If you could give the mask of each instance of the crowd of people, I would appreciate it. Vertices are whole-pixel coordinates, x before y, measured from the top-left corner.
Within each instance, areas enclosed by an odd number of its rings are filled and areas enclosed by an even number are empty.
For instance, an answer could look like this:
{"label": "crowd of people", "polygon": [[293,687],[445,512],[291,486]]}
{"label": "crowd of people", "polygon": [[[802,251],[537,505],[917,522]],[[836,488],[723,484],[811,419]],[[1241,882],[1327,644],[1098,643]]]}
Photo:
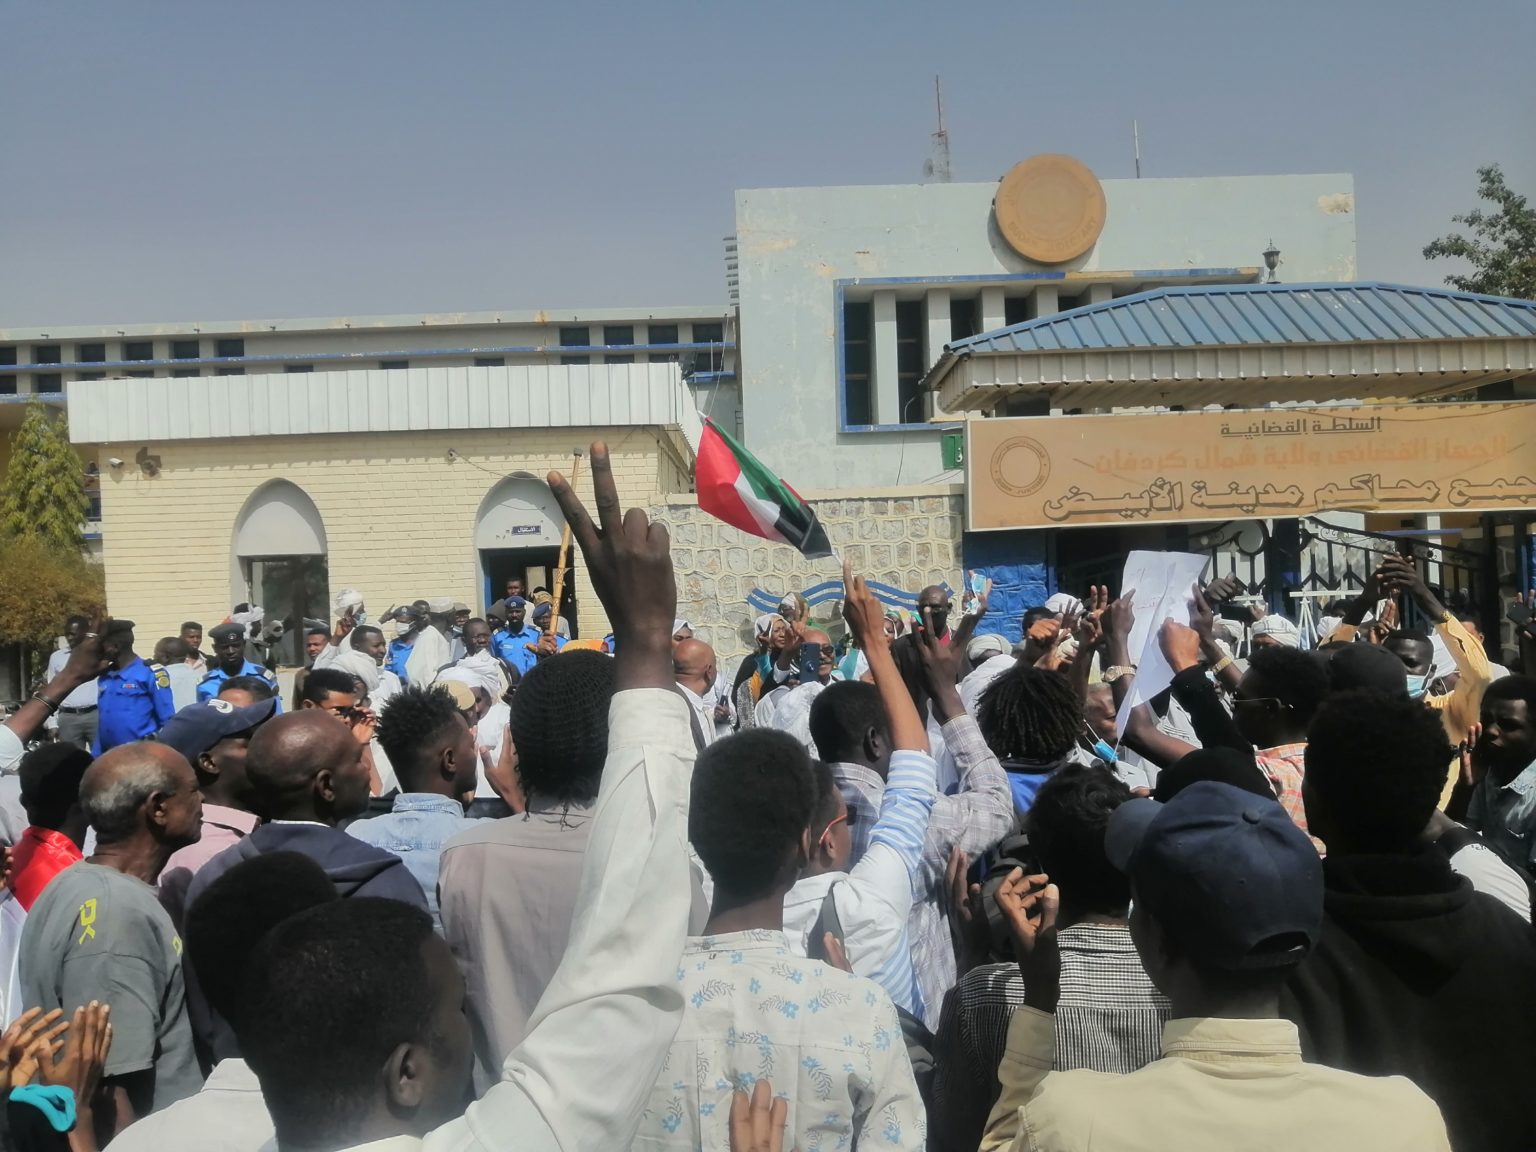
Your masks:
{"label": "crowd of people", "polygon": [[818,621],[798,596],[753,623],[757,646],[732,673],[680,617],[666,529],[619,507],[605,448],[592,445],[595,520],[558,473],[549,478],[613,631],[601,641],[571,639],[551,596],[515,584],[483,619],[448,598],[418,601],[371,623],[358,596],[342,594],[337,621],[305,629],[306,662],[284,707],[248,605],[207,632],[192,623],[141,659],[128,621],[72,619],[43,686],[0,727],[0,821],[9,846],[0,933],[6,1031],[0,1042],[5,1140],[16,1149],[261,1152],[685,1149],[1039,1149],[1250,1148],[1515,1150],[1536,1147],[1536,1119],[1521,1090],[1536,1061],[1536,713],[1536,627],[1521,613],[1522,676],[1489,661],[1476,622],[1448,612],[1408,559],[1389,557],[1310,637],[1279,615],[1231,627],[1236,581],[1192,587],[1189,618],[1154,630],[1173,683],[1116,722],[1138,675],[1132,590],[1082,589],[1025,612],[1019,644],[980,630],[990,608],[986,586],[923,589],[913,610],[891,609],[846,571],[840,622]]}

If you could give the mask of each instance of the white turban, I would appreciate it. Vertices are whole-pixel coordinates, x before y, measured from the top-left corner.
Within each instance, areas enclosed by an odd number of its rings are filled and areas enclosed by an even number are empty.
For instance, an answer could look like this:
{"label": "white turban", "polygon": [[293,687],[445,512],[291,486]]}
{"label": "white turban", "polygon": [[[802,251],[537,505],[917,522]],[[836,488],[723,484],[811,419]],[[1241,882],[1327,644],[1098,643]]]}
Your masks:
{"label": "white turban", "polygon": [[451,597],[436,597],[428,600],[428,612],[434,615],[448,615],[453,612],[455,603]]}
{"label": "white turban", "polygon": [[1253,625],[1251,632],[1252,637],[1269,636],[1282,646],[1292,648],[1298,648],[1300,643],[1300,634],[1297,626],[1285,617],[1273,614],[1264,617]]}
{"label": "white turban", "polygon": [[678,632],[686,628],[692,631],[692,624],[686,619],[679,618],[674,620],[672,631],[674,635]]}
{"label": "white turban", "polygon": [[336,615],[344,615],[350,609],[355,611],[364,607],[364,599],[361,593],[354,589],[347,588],[338,593],[335,601]]}
{"label": "white turban", "polygon": [[454,666],[442,672],[438,677],[438,681],[449,680],[484,689],[494,701],[502,695],[501,675],[496,660],[487,649],[462,659]]}
{"label": "white turban", "polygon": [[349,648],[341,650],[330,666],[362,680],[370,694],[378,688],[380,683],[379,669],[373,658],[365,653]]}
{"label": "white turban", "polygon": [[983,634],[973,638],[967,645],[967,656],[974,665],[991,656],[1007,654],[1010,650],[1010,645],[1004,636],[997,634]]}
{"label": "white turban", "polygon": [[1057,593],[1046,600],[1043,606],[1058,615],[1068,615],[1081,612],[1084,606],[1082,602],[1069,594],[1063,593]]}

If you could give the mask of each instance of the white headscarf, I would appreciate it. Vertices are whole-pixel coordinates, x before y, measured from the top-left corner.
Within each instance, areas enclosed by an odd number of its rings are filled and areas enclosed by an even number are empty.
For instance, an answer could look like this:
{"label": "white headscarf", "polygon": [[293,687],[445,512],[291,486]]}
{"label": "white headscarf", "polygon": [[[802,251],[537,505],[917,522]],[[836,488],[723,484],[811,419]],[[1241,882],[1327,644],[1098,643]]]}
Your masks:
{"label": "white headscarf", "polygon": [[428,600],[428,612],[434,615],[450,615],[453,611],[455,603],[451,597],[435,597]]}
{"label": "white headscarf", "polygon": [[1255,637],[1268,635],[1283,647],[1298,648],[1300,644],[1300,632],[1296,625],[1283,616],[1272,614],[1263,618],[1252,626],[1251,635]]}
{"label": "white headscarf", "polygon": [[495,657],[486,649],[473,655],[464,657],[453,667],[440,674],[438,680],[455,680],[471,687],[483,688],[494,700],[499,699],[503,691],[501,673]]}
{"label": "white headscarf", "polygon": [[365,653],[348,647],[341,650],[329,666],[343,671],[363,681],[370,695],[379,687],[380,682],[379,669],[373,658]]}
{"label": "white headscarf", "polygon": [[1081,612],[1084,605],[1081,601],[1067,593],[1057,593],[1047,599],[1043,606],[1055,614],[1068,615]]}

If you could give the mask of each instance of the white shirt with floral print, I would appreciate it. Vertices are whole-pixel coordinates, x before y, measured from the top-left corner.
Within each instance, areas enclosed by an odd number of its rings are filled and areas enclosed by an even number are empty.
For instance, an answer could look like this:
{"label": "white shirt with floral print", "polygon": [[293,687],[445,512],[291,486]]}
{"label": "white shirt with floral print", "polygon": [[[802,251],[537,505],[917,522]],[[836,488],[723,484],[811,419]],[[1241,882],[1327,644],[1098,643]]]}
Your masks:
{"label": "white shirt with floral print", "polygon": [[770,1080],[774,1094],[790,1102],[784,1147],[804,1152],[832,1152],[849,1149],[924,1149],[926,1120],[894,1007],[888,995],[875,982],[793,953],[783,932],[755,930],[688,939],[677,975],[685,1000],[684,1016],[640,1123],[634,1149],[724,1149],[729,1146],[728,1121],[732,1092],[739,1087],[749,1092],[759,1077]]}

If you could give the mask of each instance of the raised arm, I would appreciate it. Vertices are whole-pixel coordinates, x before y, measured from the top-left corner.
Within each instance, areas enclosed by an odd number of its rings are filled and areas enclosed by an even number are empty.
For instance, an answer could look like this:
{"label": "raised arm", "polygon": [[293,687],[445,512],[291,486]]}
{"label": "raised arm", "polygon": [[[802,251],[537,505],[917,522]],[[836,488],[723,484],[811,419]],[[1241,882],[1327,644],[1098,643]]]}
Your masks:
{"label": "raised arm", "polygon": [[111,620],[101,617],[92,621],[86,636],[70,654],[62,670],[25,702],[0,726],[6,729],[9,739],[0,738],[0,769],[10,768],[19,760],[26,742],[31,740],[72,691],[96,678],[109,664],[102,652],[100,639]]}
{"label": "raised arm", "polygon": [[1204,747],[1224,746],[1250,752],[1253,746],[1243,738],[1231,716],[1222,705],[1214,687],[1208,680],[1200,663],[1201,639],[1194,629],[1167,619],[1159,632],[1159,644],[1174,674],[1172,685],[1174,696],[1188,712],[1196,734]]}
{"label": "raised arm", "polygon": [[578,889],[576,916],[565,956],[530,1020],[530,1033],[504,1064],[503,1078],[459,1120],[428,1134],[427,1152],[560,1148],[566,1152],[609,1152],[629,1146],[683,1011],[675,977],[684,942],[691,897],[686,849],[687,819],[693,748],[687,706],[674,688],[670,638],[676,598],[667,531],[634,508],[622,519],[606,447],[599,442],[590,449],[599,522],[595,525],[563,477],[553,472],[548,480],[581,548],[590,581],[615,628],[617,689],[610,714],[609,748]]}
{"label": "raised arm", "polygon": [[[1129,655],[1129,637],[1134,625],[1133,590],[1124,590],[1121,597],[1110,605],[1104,617],[1107,668],[1105,672],[1115,671],[1114,679],[1109,681],[1116,710],[1120,710],[1129,694],[1136,672]],[[1122,736],[1125,744],[1142,757],[1162,768],[1166,768],[1193,750],[1192,746],[1159,730],[1149,705],[1144,703],[1132,709]]]}

